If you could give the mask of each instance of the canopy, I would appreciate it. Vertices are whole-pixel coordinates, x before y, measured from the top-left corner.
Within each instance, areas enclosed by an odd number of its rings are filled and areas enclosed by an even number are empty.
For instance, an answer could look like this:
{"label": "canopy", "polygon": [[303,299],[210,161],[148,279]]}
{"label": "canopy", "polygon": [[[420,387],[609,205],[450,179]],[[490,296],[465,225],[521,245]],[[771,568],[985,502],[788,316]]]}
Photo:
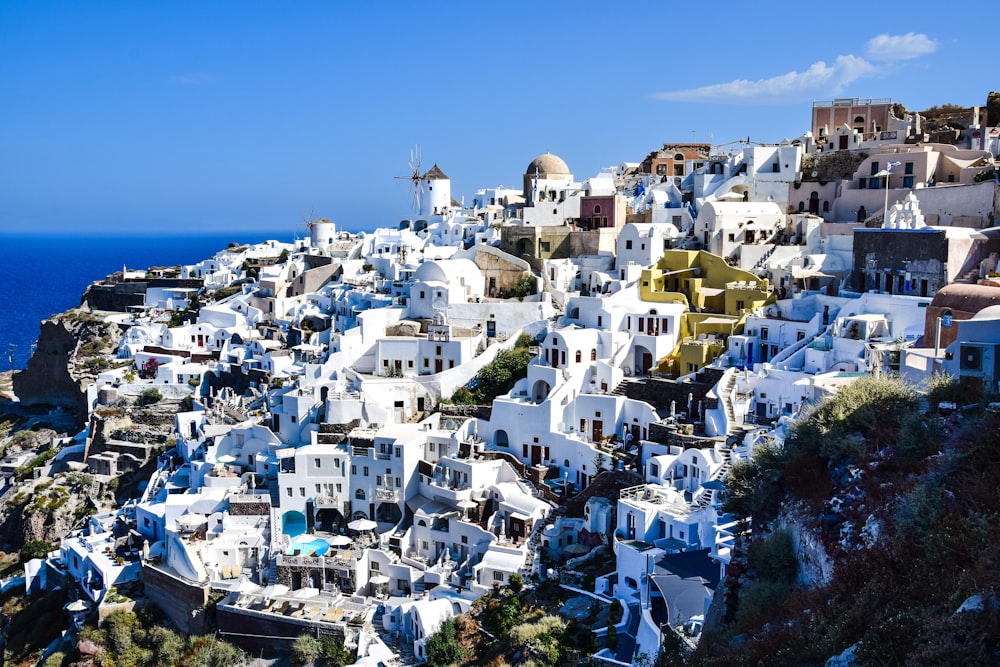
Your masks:
{"label": "canopy", "polygon": [[368,519],[356,519],[347,524],[349,529],[359,531],[366,531],[373,530],[378,527],[376,522]]}
{"label": "canopy", "polygon": [[259,593],[265,597],[274,597],[284,595],[289,591],[288,586],[281,584],[274,584],[266,587]]}
{"label": "canopy", "polygon": [[385,575],[378,574],[373,576],[369,579],[370,583],[377,585],[385,584],[389,582],[389,577]]}
{"label": "canopy", "polygon": [[294,591],[293,597],[301,599],[304,598],[308,598],[318,596],[320,592],[318,588],[307,587]]}
{"label": "canopy", "polygon": [[350,537],[343,535],[335,535],[327,540],[332,546],[344,546],[348,545],[352,543],[352,539]]}

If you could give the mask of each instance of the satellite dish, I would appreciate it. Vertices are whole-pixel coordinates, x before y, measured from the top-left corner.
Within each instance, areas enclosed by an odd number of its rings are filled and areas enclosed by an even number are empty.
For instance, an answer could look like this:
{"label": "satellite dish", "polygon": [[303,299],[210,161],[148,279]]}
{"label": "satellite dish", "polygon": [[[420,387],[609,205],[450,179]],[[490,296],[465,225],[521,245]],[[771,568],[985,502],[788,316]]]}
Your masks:
{"label": "satellite dish", "polygon": [[818,171],[814,170],[811,172],[811,176],[815,178],[816,177],[818,176]]}

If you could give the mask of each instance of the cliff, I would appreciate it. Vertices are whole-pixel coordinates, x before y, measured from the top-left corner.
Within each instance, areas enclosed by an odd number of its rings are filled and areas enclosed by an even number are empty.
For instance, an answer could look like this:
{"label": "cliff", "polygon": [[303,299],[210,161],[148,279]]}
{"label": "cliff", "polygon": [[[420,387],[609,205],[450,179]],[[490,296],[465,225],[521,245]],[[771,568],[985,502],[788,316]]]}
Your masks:
{"label": "cliff", "polygon": [[85,391],[101,370],[110,366],[123,330],[119,325],[106,322],[79,309],[73,309],[42,322],[36,350],[30,358],[26,369],[15,373],[13,377],[14,392],[24,407],[61,408],[70,412],[82,420],[86,413]]}
{"label": "cliff", "polygon": [[[926,398],[895,378],[866,379],[847,388],[799,420],[782,447],[763,447],[749,465],[735,466],[728,482],[728,511],[751,517],[753,530],[742,534],[724,586],[720,587],[696,653],[676,660],[689,664],[855,665],[997,664],[1000,657],[1000,575],[995,564],[1000,561],[1000,492],[995,481],[1000,472],[1000,404],[988,404],[951,380],[936,377]],[[959,411],[941,412],[937,406],[955,401],[967,406]]]}

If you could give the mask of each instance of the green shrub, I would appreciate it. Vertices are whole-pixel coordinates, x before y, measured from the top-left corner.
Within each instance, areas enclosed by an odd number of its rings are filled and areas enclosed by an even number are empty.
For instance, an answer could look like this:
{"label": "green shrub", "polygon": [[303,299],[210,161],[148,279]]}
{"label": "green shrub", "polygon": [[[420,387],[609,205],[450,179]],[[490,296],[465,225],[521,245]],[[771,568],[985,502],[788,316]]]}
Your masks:
{"label": "green shrub", "polygon": [[796,558],[792,532],[783,528],[761,538],[756,536],[751,542],[748,551],[749,562],[759,579],[790,584],[796,580],[798,573],[798,562]]}
{"label": "green shrub", "polygon": [[154,404],[162,400],[163,396],[161,392],[156,387],[151,387],[146,389],[141,393],[139,403],[143,406]]}
{"label": "green shrub", "polygon": [[518,593],[522,590],[524,581],[522,575],[516,572],[511,575],[509,579],[508,584],[512,592]]}
{"label": "green shrub", "polygon": [[623,607],[618,598],[615,598],[610,605],[609,608],[608,620],[609,624],[614,625],[620,622],[623,616]]}
{"label": "green shrub", "polygon": [[291,648],[290,657],[293,664],[300,666],[311,666],[317,661],[320,655],[320,646],[318,641],[309,635],[303,634],[296,639]]}
{"label": "green shrub", "polygon": [[441,625],[437,632],[428,637],[426,644],[427,663],[428,667],[444,667],[461,662],[464,656],[464,651],[456,641],[455,622],[453,618],[447,618]]}
{"label": "green shrub", "polygon": [[20,551],[20,561],[23,563],[36,558],[45,558],[48,553],[54,549],[54,545],[48,542],[39,540],[34,540],[26,543]]}

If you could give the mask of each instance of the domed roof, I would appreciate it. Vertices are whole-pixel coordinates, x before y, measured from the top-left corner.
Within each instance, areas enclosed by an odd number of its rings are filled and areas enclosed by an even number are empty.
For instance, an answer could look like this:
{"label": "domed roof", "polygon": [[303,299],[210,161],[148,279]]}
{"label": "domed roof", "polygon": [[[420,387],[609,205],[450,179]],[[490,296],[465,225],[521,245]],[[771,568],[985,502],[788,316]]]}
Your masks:
{"label": "domed roof", "polygon": [[529,164],[524,175],[533,176],[536,174],[536,169],[539,176],[552,175],[564,176],[571,174],[568,165],[559,157],[548,152],[538,156]]}
{"label": "domed roof", "polygon": [[977,313],[988,307],[1000,304],[1000,288],[975,284],[953,283],[938,290],[931,302],[931,307],[950,309],[967,313]]}

